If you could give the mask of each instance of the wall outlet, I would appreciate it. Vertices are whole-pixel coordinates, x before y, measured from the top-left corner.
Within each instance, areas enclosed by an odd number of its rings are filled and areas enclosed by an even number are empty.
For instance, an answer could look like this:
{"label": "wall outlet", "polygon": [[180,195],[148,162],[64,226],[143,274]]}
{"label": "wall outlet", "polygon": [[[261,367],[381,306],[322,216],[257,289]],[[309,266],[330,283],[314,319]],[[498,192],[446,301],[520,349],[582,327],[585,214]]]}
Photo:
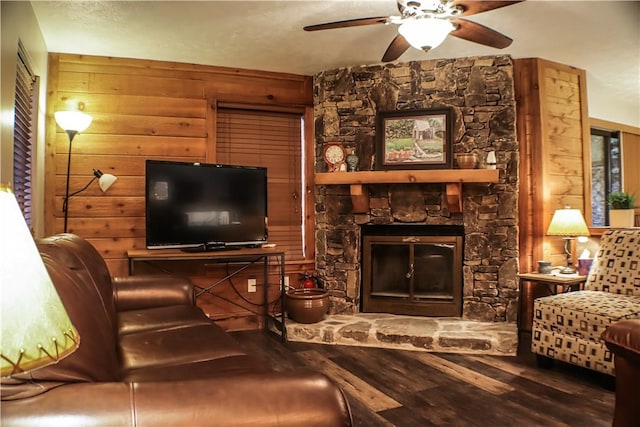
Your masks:
{"label": "wall outlet", "polygon": [[284,276],[284,288],[286,292],[289,288],[289,276]]}
{"label": "wall outlet", "polygon": [[247,291],[250,293],[254,293],[257,292],[257,283],[255,278],[249,278],[248,281],[248,287]]}

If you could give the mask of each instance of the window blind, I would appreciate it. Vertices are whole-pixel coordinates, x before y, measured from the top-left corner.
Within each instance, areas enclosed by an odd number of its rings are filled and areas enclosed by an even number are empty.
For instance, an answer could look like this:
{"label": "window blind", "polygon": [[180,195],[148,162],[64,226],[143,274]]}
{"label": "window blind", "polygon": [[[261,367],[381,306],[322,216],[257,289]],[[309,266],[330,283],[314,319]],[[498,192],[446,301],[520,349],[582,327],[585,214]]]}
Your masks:
{"label": "window blind", "polygon": [[15,111],[13,157],[13,191],[27,223],[31,229],[33,225],[32,208],[32,166],[35,119],[34,102],[37,79],[30,70],[26,55],[20,45],[18,51],[16,80]]}
{"label": "window blind", "polygon": [[268,189],[268,218],[269,242],[277,244],[278,248],[284,250],[288,260],[304,260],[303,206],[302,151],[302,114],[292,113],[258,111],[230,108],[219,108],[217,118],[216,154],[218,163],[249,166],[267,167]]}

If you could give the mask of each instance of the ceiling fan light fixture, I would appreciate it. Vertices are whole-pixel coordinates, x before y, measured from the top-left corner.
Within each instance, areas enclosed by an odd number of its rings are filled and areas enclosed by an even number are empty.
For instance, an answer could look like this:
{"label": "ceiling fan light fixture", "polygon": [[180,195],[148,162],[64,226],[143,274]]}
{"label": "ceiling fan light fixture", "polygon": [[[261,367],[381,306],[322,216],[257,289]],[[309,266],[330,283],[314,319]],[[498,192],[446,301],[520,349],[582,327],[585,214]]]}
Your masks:
{"label": "ceiling fan light fixture", "polygon": [[413,19],[404,21],[397,30],[406,39],[409,44],[417,49],[427,51],[440,45],[445,39],[455,28],[453,24],[447,20],[434,18],[425,18],[421,19]]}

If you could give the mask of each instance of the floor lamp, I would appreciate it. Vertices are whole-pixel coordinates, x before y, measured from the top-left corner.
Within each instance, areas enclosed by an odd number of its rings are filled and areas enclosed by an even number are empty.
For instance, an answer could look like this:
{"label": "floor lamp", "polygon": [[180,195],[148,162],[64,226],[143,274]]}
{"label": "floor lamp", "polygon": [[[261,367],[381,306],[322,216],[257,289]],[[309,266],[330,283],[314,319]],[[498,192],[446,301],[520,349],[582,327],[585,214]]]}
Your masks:
{"label": "floor lamp", "polygon": [[54,113],[55,119],[58,125],[67,133],[69,140],[69,146],[67,164],[65,197],[63,202],[64,220],[64,232],[67,232],[68,211],[67,208],[69,196],[70,165],[72,149],[72,142],[75,136],[86,129],[92,123],[92,117],[89,115],[80,111],[59,111]]}
{"label": "floor lamp", "polygon": [[590,233],[585,221],[579,209],[573,209],[567,207],[563,209],[556,210],[547,231],[547,235],[556,236],[562,236],[565,241],[564,248],[567,260],[567,266],[559,271],[563,274],[572,274],[577,271],[573,268],[572,251],[572,246],[571,241],[577,236],[589,236]]}

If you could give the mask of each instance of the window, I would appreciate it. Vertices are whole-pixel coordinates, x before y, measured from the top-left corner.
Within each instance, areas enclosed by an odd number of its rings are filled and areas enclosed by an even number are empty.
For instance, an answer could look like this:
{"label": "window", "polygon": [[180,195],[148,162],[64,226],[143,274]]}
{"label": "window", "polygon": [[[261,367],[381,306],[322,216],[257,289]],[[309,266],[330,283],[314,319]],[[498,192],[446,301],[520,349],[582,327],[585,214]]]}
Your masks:
{"label": "window", "polygon": [[218,108],[217,123],[216,153],[218,163],[239,165],[267,167],[268,201],[269,241],[285,251],[287,260],[301,260],[305,258],[303,217],[304,207],[302,148],[303,140],[303,122],[302,113],[258,111],[233,108]]}
{"label": "window", "polygon": [[36,103],[36,93],[39,79],[33,74],[29,59],[23,46],[19,43],[18,51],[16,81],[13,159],[13,191],[29,227],[33,229],[32,204],[32,173],[35,136]]}
{"label": "window", "polygon": [[622,191],[621,156],[619,132],[615,132],[592,128],[591,131],[591,154],[592,186],[591,190],[592,218],[592,226],[604,226],[608,224],[608,207],[607,200],[609,193],[613,192]]}

